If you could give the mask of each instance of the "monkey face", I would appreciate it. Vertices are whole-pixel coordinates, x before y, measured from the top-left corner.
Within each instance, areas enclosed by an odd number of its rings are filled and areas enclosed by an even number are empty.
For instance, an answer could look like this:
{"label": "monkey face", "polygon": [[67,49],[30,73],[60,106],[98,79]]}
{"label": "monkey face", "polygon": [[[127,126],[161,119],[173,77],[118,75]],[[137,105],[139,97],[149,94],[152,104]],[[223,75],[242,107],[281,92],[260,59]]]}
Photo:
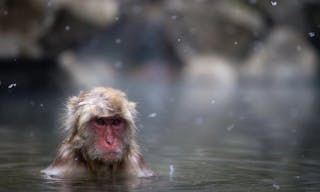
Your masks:
{"label": "monkey face", "polygon": [[125,143],[125,135],[127,127],[126,122],[123,118],[115,116],[109,117],[96,117],[92,119],[89,123],[89,128],[92,134],[94,146],[94,151],[91,152],[94,158],[105,161],[109,162],[120,161],[123,157],[124,152],[126,144]]}
{"label": "monkey face", "polygon": [[128,101],[124,93],[120,91],[108,88],[99,87],[89,91],[82,92],[78,97],[74,97],[69,100],[68,106],[70,117],[67,122],[69,126],[68,127],[72,134],[71,140],[75,143],[76,148],[81,148],[85,154],[87,154],[90,159],[94,160],[96,159],[110,162],[117,161],[121,161],[129,149],[129,145],[134,146],[133,136],[135,131],[134,117],[135,113],[135,104]]}

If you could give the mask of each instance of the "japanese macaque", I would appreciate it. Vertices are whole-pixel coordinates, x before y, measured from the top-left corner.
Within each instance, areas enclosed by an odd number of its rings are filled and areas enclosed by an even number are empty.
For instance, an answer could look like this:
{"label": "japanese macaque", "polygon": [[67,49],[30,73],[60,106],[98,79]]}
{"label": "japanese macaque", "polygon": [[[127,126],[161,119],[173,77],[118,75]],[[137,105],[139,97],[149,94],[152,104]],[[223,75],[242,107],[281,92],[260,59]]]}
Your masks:
{"label": "japanese macaque", "polygon": [[134,120],[136,114],[135,103],[128,101],[124,92],[110,88],[98,87],[88,91],[80,92],[80,96],[70,98],[67,104],[67,118],[65,122],[65,128],[67,132],[67,136],[60,147],[56,157],[52,164],[42,172],[49,176],[64,178],[70,178],[88,176],[116,178],[119,177],[146,177],[154,175],[154,172],[147,168],[134,138],[136,128]]}

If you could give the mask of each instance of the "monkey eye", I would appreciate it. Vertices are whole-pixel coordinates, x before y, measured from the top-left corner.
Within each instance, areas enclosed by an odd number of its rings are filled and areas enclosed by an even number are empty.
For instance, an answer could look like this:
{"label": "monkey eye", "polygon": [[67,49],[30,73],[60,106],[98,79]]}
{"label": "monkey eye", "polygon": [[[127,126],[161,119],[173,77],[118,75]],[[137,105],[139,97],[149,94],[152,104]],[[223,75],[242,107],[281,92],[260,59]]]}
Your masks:
{"label": "monkey eye", "polygon": [[111,124],[112,126],[116,126],[120,125],[123,121],[121,118],[114,118],[116,119],[112,119]]}
{"label": "monkey eye", "polygon": [[98,125],[105,125],[105,122],[103,118],[98,118],[95,120]]}

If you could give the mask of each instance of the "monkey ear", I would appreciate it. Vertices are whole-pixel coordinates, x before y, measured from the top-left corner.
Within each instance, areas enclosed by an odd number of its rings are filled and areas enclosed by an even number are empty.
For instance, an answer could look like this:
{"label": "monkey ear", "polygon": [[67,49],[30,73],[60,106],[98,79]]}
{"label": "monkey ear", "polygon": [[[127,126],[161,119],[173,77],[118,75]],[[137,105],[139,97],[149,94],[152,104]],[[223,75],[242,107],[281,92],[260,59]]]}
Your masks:
{"label": "monkey ear", "polygon": [[136,108],[136,103],[132,102],[128,102],[128,108],[133,118],[135,118],[137,113]]}
{"label": "monkey ear", "polygon": [[79,98],[75,96],[70,98],[69,99],[66,106],[67,110],[66,113],[67,113],[65,121],[65,130],[66,130],[68,135],[72,133],[75,129],[76,122],[78,117],[74,114],[76,114],[77,107],[79,103]]}
{"label": "monkey ear", "polygon": [[74,96],[70,98],[67,103],[67,108],[69,113],[74,113],[76,109],[76,107],[79,103],[79,98],[75,96]]}

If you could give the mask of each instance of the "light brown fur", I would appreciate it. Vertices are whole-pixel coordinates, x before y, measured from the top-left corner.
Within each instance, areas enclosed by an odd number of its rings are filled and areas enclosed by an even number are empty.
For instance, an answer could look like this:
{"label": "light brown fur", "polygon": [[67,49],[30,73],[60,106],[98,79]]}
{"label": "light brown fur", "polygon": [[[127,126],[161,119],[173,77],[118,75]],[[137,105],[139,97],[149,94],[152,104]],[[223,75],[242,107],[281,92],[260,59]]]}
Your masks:
{"label": "light brown fur", "polygon": [[[146,167],[134,138],[136,128],[134,120],[136,114],[135,103],[128,101],[125,94],[121,91],[110,88],[97,87],[89,91],[84,91],[80,92],[79,96],[70,98],[67,104],[67,117],[65,121],[65,127],[67,135],[59,149],[56,157],[52,164],[42,172],[49,176],[58,177],[81,177],[92,176],[113,178],[118,177],[132,177],[130,176],[141,177],[152,176],[153,172]],[[95,151],[92,133],[91,134],[87,123],[93,118],[98,117],[107,117],[110,116],[118,116],[125,119],[127,128],[123,137],[122,158],[115,162],[109,162],[99,159],[99,155]]]}

